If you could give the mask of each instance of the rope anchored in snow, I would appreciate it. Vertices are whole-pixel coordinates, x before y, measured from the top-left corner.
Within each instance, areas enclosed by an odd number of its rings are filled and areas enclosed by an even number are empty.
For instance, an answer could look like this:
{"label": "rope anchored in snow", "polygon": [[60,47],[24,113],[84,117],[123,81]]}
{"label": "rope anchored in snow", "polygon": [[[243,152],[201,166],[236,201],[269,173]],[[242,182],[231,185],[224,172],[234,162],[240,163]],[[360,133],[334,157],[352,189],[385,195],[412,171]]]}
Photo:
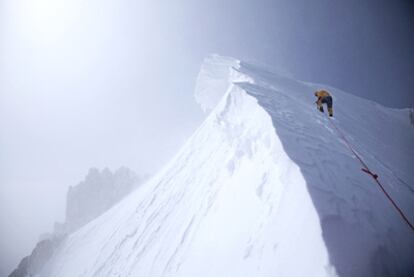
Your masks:
{"label": "rope anchored in snow", "polygon": [[378,175],[372,172],[367,165],[354,149],[341,130],[336,126],[332,120],[328,117],[329,121],[346,144],[349,149],[359,161],[360,162],[362,166],[361,170],[371,176],[378,185],[384,194],[392,204],[404,220],[410,227],[414,232],[414,226],[392,198],[385,189],[384,187],[378,179]]}

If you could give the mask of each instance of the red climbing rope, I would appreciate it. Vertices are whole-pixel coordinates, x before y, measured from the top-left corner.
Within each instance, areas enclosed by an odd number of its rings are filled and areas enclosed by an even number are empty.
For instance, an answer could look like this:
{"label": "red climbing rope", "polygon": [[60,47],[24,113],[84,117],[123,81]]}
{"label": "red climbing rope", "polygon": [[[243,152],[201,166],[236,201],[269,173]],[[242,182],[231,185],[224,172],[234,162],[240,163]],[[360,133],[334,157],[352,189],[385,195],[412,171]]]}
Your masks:
{"label": "red climbing rope", "polygon": [[378,175],[372,172],[367,165],[357,153],[352,146],[345,136],[343,132],[336,126],[332,120],[328,117],[329,121],[334,128],[335,128],[337,132],[341,137],[344,142],[345,142],[349,149],[360,162],[362,166],[361,170],[371,176],[375,181],[388,199],[399,213],[404,220],[410,227],[414,232],[414,226],[405,215],[403,212],[392,198],[387,192],[384,187],[378,179]]}

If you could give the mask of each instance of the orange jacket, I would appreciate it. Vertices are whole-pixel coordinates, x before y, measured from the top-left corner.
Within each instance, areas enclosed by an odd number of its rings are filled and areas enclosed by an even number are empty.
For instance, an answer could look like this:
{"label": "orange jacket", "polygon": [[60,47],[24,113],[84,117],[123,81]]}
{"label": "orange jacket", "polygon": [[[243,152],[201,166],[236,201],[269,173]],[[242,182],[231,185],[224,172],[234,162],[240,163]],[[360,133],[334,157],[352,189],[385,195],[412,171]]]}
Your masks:
{"label": "orange jacket", "polygon": [[317,101],[316,101],[318,108],[322,105],[322,99],[327,96],[330,96],[329,92],[325,90],[319,90],[314,93],[314,94],[317,98],[318,97]]}
{"label": "orange jacket", "polygon": [[328,96],[330,96],[329,92],[325,90],[319,90],[315,92],[315,96],[319,98],[318,99]]}

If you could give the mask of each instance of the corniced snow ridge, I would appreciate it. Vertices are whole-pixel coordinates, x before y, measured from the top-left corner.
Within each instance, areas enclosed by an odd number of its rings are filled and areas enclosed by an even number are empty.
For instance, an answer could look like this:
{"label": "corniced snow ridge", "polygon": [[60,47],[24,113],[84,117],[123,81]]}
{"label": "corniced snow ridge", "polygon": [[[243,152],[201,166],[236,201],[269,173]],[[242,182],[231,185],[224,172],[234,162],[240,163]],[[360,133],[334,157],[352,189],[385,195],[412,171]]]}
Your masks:
{"label": "corniced snow ridge", "polygon": [[401,219],[369,176],[361,171],[360,166],[328,122],[328,118],[315,108],[313,92],[319,88],[329,89],[334,98],[334,121],[370,167],[377,173],[389,192],[406,212],[409,218],[414,219],[414,176],[412,172],[414,161],[414,129],[411,123],[409,110],[391,109],[327,86],[301,82],[273,72],[261,66],[215,55],[207,58],[198,77],[195,97],[204,110],[211,110],[206,119],[177,154],[159,173],[113,208],[65,239],[40,276],[78,277],[109,276],[184,276],[188,277],[269,276],[315,276],[367,277],[372,276],[414,276],[414,234]]}

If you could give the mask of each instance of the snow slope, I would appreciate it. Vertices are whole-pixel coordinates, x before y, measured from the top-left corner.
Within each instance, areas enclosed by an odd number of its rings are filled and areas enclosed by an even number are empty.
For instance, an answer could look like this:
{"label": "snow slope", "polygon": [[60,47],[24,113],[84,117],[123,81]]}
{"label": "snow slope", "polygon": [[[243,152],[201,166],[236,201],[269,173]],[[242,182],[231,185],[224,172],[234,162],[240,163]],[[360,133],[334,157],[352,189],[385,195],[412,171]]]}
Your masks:
{"label": "snow slope", "polygon": [[345,134],[373,171],[377,172],[388,190],[411,220],[414,220],[414,177],[411,166],[414,162],[414,126],[410,123],[409,110],[390,109],[332,88],[298,81],[279,75],[264,67],[217,56],[207,58],[198,78],[196,98],[205,109],[213,109],[207,118],[176,156],[154,177],[113,208],[67,238],[40,276],[229,276],[414,276],[414,233],[400,217],[381,192],[371,177],[361,171],[358,162],[342,142],[325,115],[315,109],[313,91],[320,87],[328,88],[334,96],[334,122]]}

